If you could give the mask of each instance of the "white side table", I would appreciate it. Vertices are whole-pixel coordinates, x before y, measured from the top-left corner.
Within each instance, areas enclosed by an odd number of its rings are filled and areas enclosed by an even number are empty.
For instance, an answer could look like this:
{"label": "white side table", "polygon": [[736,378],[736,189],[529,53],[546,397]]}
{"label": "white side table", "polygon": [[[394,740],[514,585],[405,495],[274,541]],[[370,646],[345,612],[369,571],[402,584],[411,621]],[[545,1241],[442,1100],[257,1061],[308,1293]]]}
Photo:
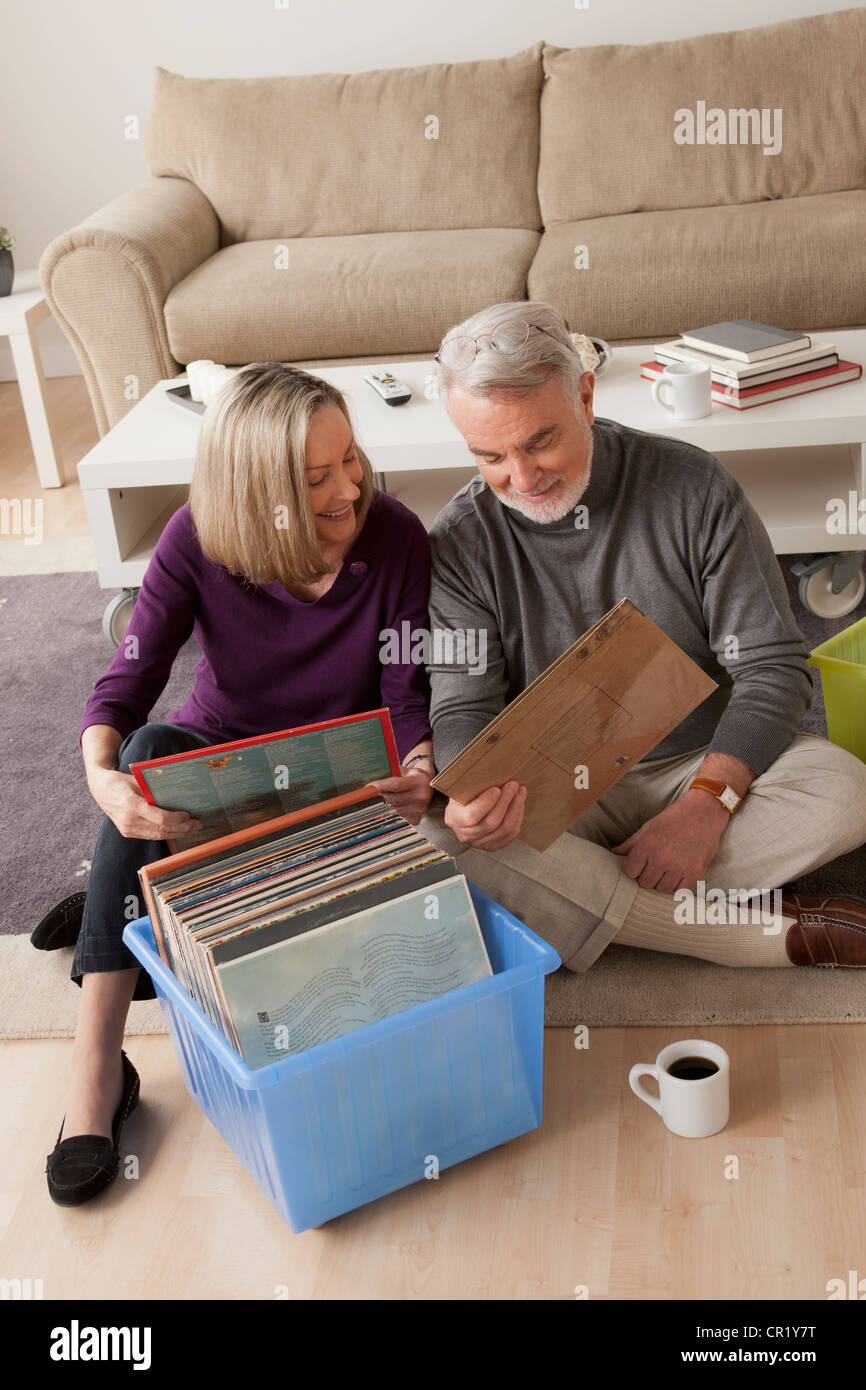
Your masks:
{"label": "white side table", "polygon": [[56,460],[56,446],[44,400],[44,377],[36,333],[36,326],[51,314],[42,289],[15,293],[0,298],[0,336],[9,336],[12,353],[40,483],[43,488],[63,487]]}

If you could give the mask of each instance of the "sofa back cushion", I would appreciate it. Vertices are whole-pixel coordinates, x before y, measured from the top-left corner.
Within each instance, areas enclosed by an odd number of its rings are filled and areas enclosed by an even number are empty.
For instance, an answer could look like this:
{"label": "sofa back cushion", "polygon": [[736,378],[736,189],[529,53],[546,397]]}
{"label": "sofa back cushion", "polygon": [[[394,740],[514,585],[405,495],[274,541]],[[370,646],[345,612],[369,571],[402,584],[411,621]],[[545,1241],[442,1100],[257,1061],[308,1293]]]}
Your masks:
{"label": "sofa back cushion", "polygon": [[542,54],[546,77],[542,93],[539,198],[544,225],[638,211],[737,204],[863,188],[866,184],[866,103],[863,96],[866,9],[852,9],[750,29],[640,46],[617,45],[568,49],[546,45]]}
{"label": "sofa back cushion", "polygon": [[187,178],[207,196],[220,219],[222,245],[260,239],[482,227],[541,228],[537,195],[539,100],[543,77],[540,44],[508,58],[340,75],[279,76],[245,79],[187,78],[158,67],[145,151],[150,173]]}

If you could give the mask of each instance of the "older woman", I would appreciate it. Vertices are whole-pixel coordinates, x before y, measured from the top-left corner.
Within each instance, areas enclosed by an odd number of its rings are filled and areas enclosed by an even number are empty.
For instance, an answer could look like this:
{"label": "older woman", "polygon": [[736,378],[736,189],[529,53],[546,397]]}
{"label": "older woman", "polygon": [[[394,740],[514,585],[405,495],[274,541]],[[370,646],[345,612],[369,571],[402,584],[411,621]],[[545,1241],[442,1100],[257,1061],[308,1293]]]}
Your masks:
{"label": "older woman", "polygon": [[[67,1111],[47,1167],[49,1192],[60,1205],[77,1205],[100,1193],[117,1176],[119,1131],[138,1098],[139,1078],[121,1046],[130,1000],[155,997],[152,983],[120,939],[125,922],[139,913],[138,867],[168,853],[167,839],[197,826],[184,812],[167,812],[146,803],[129,771],[129,763],[384,706],[390,709],[402,774],[374,783],[388,802],[416,825],[429,804],[434,769],[428,712],[429,685],[423,664],[380,664],[381,631],[407,622],[426,631],[430,557],[426,532],[419,519],[395,499],[375,490],[369,460],[356,443],[344,398],[333,386],[305,372],[276,363],[257,363],[241,370],[210,404],[203,418],[189,501],[168,522],[147,568],[125,639],[87,704],[79,733],[89,790],[103,812],[71,973],[82,993]],[[147,716],[166,685],[175,656],[192,633],[202,649],[193,691],[167,723],[147,724]]]}

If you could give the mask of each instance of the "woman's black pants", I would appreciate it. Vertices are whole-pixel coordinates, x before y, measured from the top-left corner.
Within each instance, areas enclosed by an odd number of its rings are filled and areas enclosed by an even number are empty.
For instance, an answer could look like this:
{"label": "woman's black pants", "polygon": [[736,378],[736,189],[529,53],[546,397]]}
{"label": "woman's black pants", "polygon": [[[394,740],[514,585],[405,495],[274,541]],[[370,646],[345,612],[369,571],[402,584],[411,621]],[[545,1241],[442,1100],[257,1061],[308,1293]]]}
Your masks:
{"label": "woman's black pants", "polygon": [[[127,923],[147,913],[137,872],[141,866],[167,856],[170,852],[167,842],[123,837],[108,817],[104,815],[94,851],[81,928],[71,967],[71,978],[80,986],[83,974],[132,969],[140,964],[122,941],[122,933]],[[138,728],[123,741],[118,752],[118,770],[127,774],[131,763],[208,746],[213,742],[182,726],[153,722]],[[132,999],[156,998],[150,975],[141,967]]]}

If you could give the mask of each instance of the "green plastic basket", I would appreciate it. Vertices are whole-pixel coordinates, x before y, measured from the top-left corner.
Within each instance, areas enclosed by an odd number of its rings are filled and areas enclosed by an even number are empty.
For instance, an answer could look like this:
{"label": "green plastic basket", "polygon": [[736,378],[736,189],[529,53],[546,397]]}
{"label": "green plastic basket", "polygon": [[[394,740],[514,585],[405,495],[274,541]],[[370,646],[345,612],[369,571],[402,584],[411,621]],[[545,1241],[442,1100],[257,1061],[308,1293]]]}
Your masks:
{"label": "green plastic basket", "polygon": [[866,618],[862,618],[813,650],[808,659],[821,673],[829,739],[866,762]]}

